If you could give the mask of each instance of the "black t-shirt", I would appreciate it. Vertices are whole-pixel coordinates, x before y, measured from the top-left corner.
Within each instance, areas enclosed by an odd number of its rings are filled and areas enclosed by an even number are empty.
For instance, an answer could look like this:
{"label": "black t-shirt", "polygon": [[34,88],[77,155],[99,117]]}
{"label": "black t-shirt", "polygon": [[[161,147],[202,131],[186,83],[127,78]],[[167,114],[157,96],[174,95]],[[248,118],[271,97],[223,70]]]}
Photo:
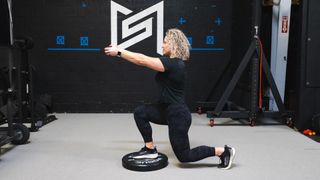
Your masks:
{"label": "black t-shirt", "polygon": [[183,60],[176,58],[160,57],[160,59],[166,71],[162,72],[158,72],[155,77],[156,81],[159,86],[160,93],[159,96],[159,103],[177,103],[181,104],[185,103],[185,94],[186,72],[185,65],[183,61]]}

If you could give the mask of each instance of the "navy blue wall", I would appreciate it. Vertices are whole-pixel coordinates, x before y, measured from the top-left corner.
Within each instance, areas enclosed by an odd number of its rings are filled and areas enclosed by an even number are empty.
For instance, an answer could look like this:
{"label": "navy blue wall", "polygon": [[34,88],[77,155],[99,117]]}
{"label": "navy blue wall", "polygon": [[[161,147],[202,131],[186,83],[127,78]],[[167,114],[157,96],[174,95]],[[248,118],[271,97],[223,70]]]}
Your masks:
{"label": "navy blue wall", "polygon": [[[153,80],[155,72],[144,68],[135,66],[118,58],[106,57],[101,50],[111,42],[110,12],[110,0],[60,0],[56,1],[42,0],[14,0],[13,5],[14,27],[15,36],[25,35],[34,38],[35,46],[30,52],[30,63],[36,67],[36,83],[35,90],[37,94],[47,93],[53,96],[53,110],[57,112],[131,112],[136,105],[146,102],[152,102],[156,97],[156,85]],[[241,33],[237,34],[232,33],[233,14],[233,0],[164,0],[164,31],[169,28],[176,27],[184,31],[188,37],[192,37],[192,43],[191,60],[187,62],[188,74],[187,102],[191,109],[195,110],[196,102],[204,99],[208,90],[222,76],[229,77],[223,73],[231,60],[232,38],[237,37],[247,38]],[[135,14],[161,1],[157,0],[113,0],[117,3],[131,10]],[[154,35],[128,48],[129,50],[141,52],[151,56],[159,56],[156,52],[156,36]],[[156,12],[147,17],[153,17],[153,33],[156,34]],[[118,13],[119,22],[131,16]],[[86,48],[81,50],[69,50],[65,48]],[[213,101],[220,97],[216,95],[209,99]],[[80,42],[80,37],[88,38]],[[242,22],[251,21],[242,19]],[[49,48],[62,48],[58,50]]]}

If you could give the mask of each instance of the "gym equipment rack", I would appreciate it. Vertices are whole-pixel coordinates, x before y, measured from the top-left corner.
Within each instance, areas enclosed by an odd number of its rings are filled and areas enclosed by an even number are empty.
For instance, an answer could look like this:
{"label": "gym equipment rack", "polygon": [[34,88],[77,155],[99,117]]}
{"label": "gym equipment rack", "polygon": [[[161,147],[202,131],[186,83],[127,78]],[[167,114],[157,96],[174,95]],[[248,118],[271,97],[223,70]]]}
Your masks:
{"label": "gym equipment rack", "polygon": [[[261,117],[276,118],[283,118],[287,121],[284,122],[289,126],[293,126],[292,113],[286,110],[281,98],[275,82],[273,77],[271,73],[269,65],[264,54],[262,44],[259,37],[259,30],[261,18],[261,5],[260,0],[254,0],[253,10],[254,16],[253,25],[254,31],[252,41],[243,58],[235,72],[233,76],[226,89],[217,103],[209,103],[201,102],[199,103],[200,107],[198,107],[198,113],[202,113],[202,109],[207,108],[205,107],[209,104],[216,106],[213,111],[207,111],[207,117],[210,118],[209,125],[212,126],[215,124],[215,118],[221,118],[225,117],[235,119],[248,119],[251,126],[253,126],[256,124],[256,120]],[[241,76],[241,75],[251,60],[251,79],[250,102],[250,109],[248,110],[243,108],[236,105],[233,107],[237,107],[238,110],[230,110],[223,111],[223,108],[232,106],[234,104],[230,101],[227,105],[227,101],[235,87]],[[277,111],[267,111],[262,108],[262,71],[264,72],[266,80],[269,84],[271,90],[274,97],[274,99],[279,110]]]}

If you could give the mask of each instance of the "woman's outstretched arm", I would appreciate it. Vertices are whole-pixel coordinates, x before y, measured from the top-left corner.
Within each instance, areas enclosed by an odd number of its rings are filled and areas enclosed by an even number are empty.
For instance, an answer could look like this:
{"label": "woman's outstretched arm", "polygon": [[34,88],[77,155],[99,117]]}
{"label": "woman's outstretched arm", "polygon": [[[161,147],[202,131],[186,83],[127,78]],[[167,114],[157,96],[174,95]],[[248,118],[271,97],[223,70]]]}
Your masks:
{"label": "woman's outstretched arm", "polygon": [[118,56],[132,63],[137,65],[146,67],[153,70],[160,72],[164,72],[165,70],[165,69],[160,59],[156,57],[153,57],[147,56],[143,54],[130,51],[126,50],[119,49],[117,46],[110,45],[109,47],[105,47],[104,50],[106,55],[111,56]]}

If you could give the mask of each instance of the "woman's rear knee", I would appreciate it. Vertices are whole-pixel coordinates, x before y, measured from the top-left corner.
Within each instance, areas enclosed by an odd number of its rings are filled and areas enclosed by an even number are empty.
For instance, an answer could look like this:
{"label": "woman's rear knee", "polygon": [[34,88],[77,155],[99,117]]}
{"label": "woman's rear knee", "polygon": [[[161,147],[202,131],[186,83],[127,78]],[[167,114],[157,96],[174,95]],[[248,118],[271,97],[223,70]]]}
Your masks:
{"label": "woman's rear knee", "polygon": [[177,159],[182,163],[185,163],[190,162],[189,158],[186,158],[188,157],[182,154],[176,154]]}
{"label": "woman's rear knee", "polygon": [[190,159],[188,155],[189,154],[187,150],[182,150],[174,149],[174,152],[178,160],[182,163],[190,162]]}

